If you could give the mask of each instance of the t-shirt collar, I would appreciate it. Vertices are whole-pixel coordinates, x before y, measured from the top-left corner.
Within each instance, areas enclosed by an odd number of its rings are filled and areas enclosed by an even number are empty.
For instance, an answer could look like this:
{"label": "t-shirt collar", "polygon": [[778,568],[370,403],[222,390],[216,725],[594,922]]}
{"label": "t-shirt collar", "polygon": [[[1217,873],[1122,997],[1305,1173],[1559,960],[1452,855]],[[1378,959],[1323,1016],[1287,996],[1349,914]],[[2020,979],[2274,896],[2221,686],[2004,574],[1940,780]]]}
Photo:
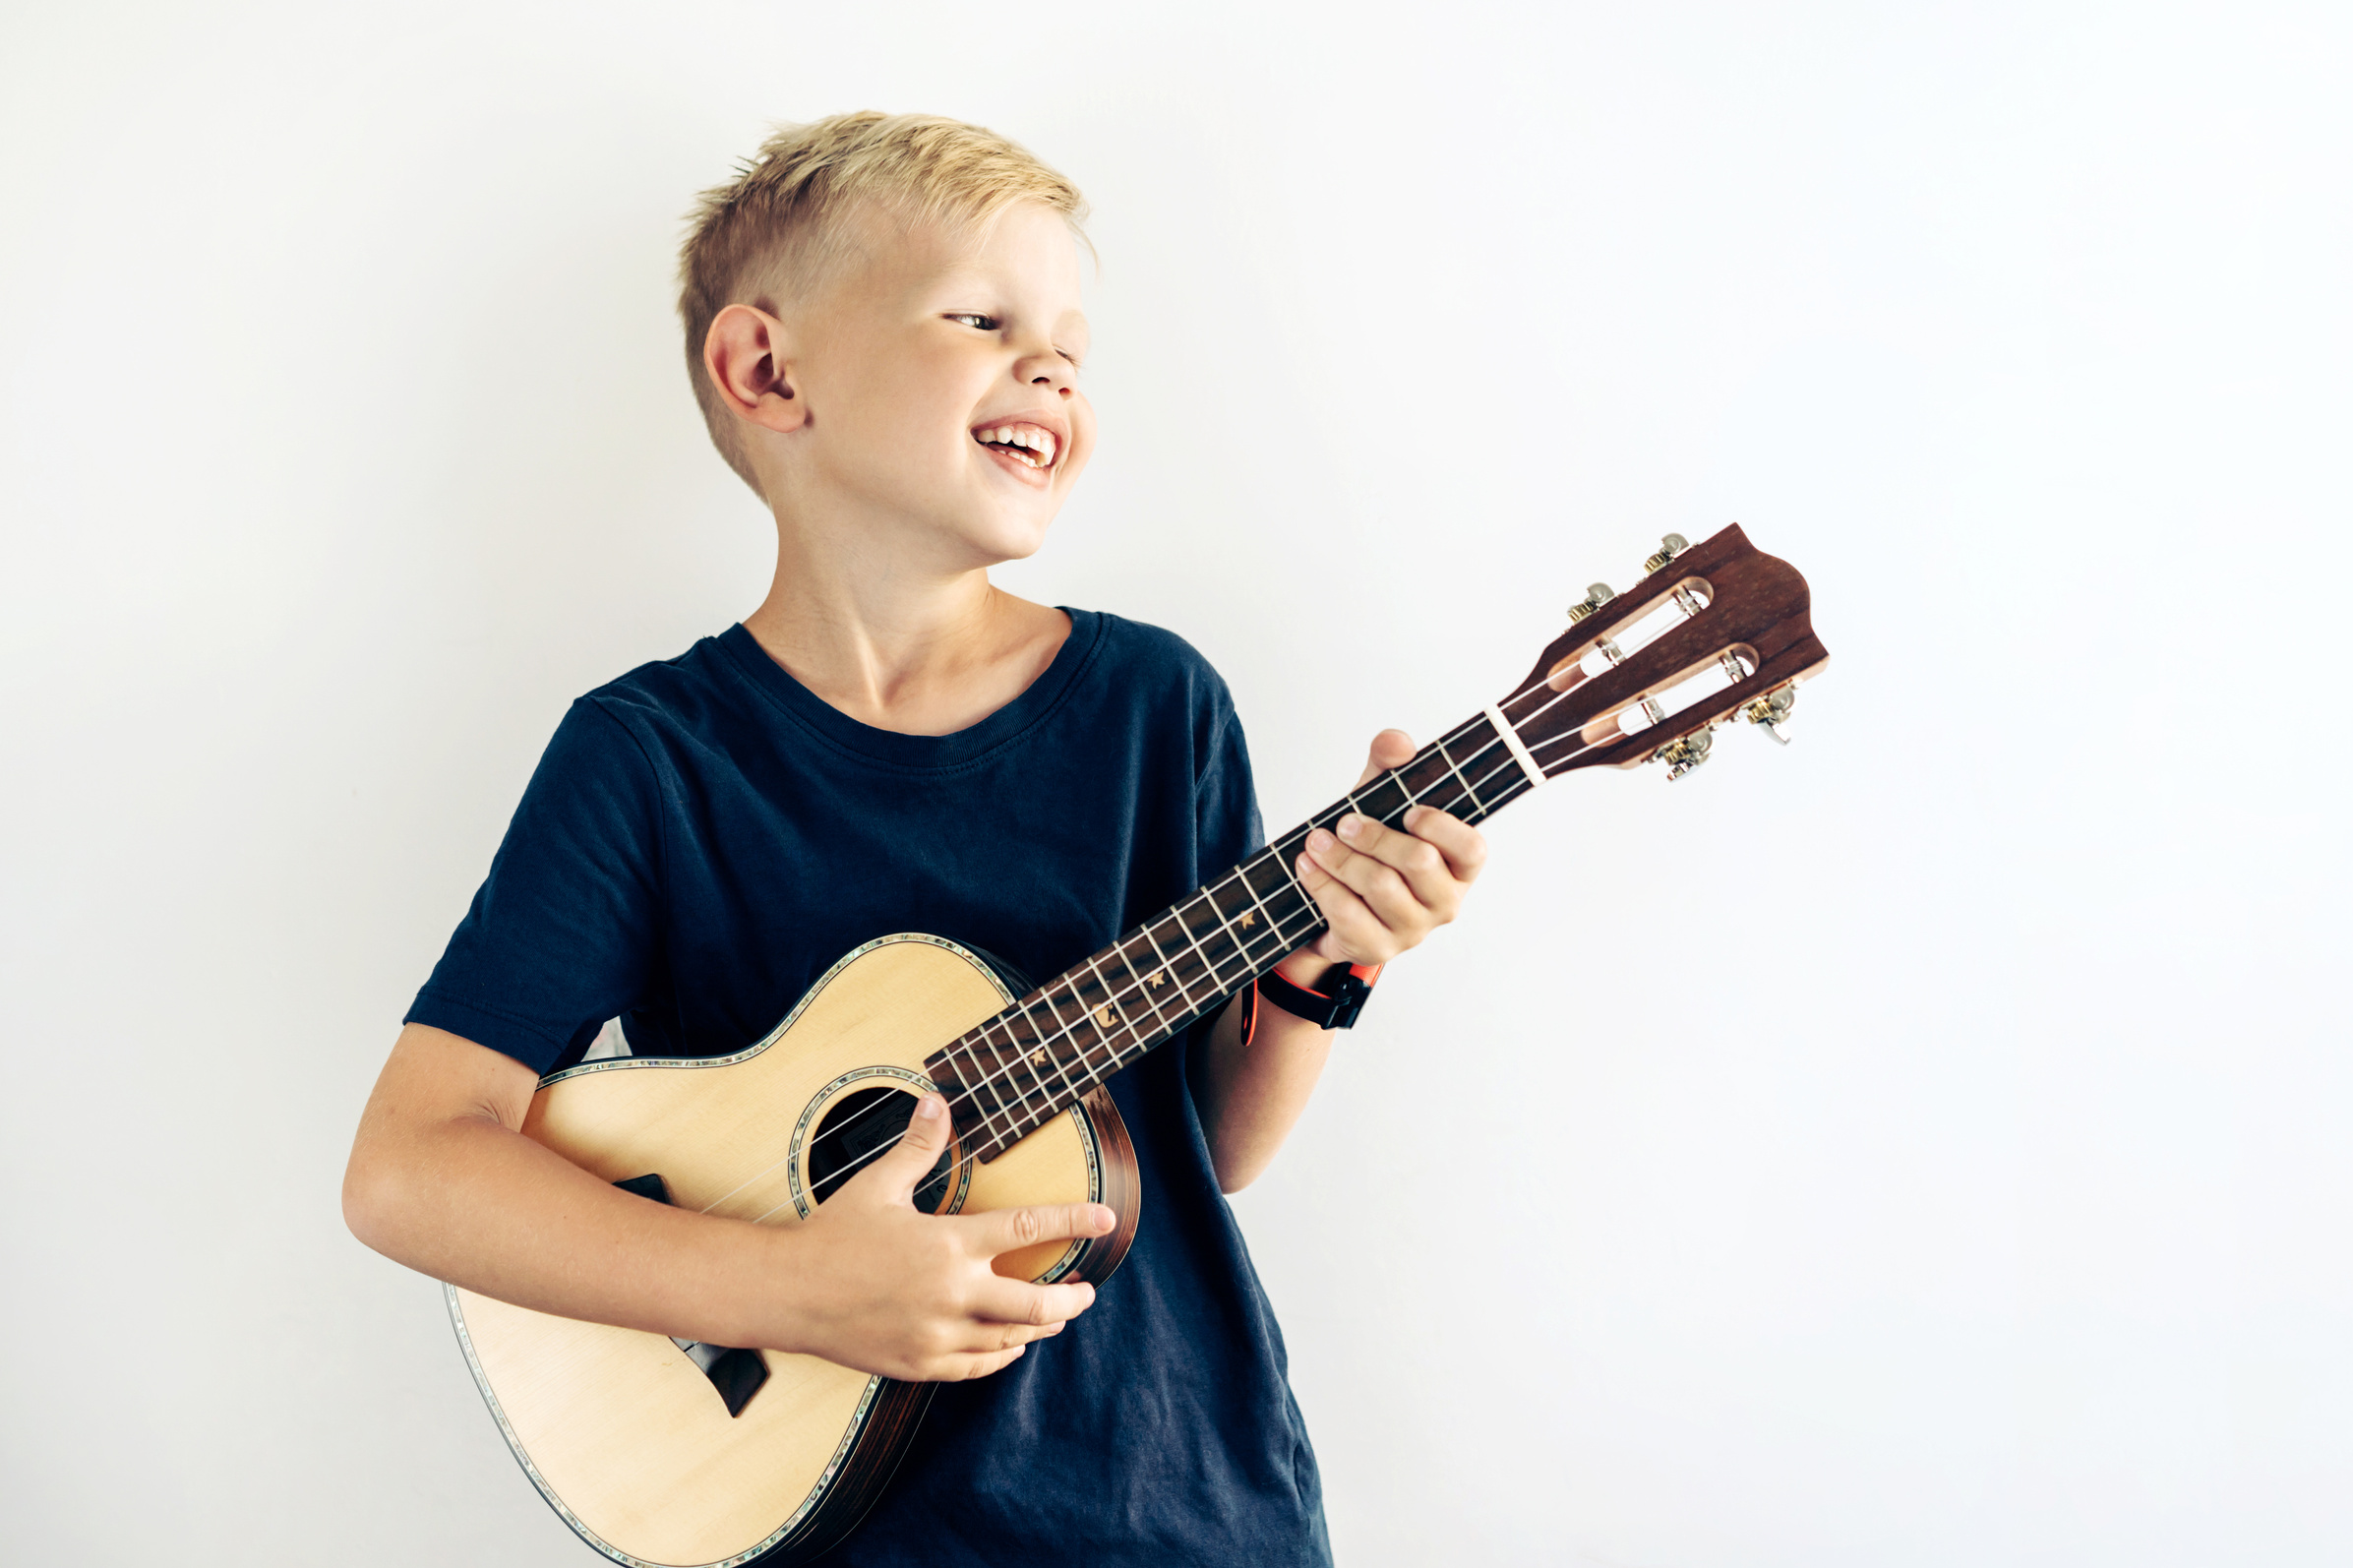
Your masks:
{"label": "t-shirt collar", "polygon": [[755,688],[793,719],[841,750],[866,758],[903,768],[953,768],[1017,740],[1048,717],[1094,658],[1103,621],[1095,612],[1059,607],[1070,618],[1071,630],[1045,671],[1014,698],[968,728],[942,736],[910,735],[872,727],[843,713],[807,689],[763,649],[754,635],[739,622],[714,640]]}

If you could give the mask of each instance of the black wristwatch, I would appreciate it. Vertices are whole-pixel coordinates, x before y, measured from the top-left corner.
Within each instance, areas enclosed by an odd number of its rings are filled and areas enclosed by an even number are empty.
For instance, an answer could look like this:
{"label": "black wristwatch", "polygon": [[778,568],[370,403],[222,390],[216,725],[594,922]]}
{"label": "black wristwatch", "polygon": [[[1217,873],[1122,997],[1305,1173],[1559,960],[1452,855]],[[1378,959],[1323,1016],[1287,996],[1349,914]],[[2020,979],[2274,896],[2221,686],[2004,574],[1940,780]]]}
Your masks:
{"label": "black wristwatch", "polygon": [[1381,965],[1335,965],[1326,971],[1312,991],[1286,980],[1279,972],[1270,971],[1257,982],[1258,995],[1273,1005],[1327,1030],[1353,1028],[1380,972]]}

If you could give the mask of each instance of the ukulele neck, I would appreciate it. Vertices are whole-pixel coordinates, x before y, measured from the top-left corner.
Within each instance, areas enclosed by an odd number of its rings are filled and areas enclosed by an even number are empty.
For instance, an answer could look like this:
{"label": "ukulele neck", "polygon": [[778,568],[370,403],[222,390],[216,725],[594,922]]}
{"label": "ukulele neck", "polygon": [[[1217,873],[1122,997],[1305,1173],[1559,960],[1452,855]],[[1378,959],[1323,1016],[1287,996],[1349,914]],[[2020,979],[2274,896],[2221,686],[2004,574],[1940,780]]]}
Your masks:
{"label": "ukulele neck", "polygon": [[1152,918],[942,1049],[926,1062],[968,1151],[987,1162],[1194,1021],[1199,1020],[1321,933],[1326,923],[1294,871],[1311,830],[1332,827],[1351,812],[1395,828],[1414,805],[1428,805],[1475,824],[1534,788],[1545,776],[1499,708],[1490,708],[1316,814],[1219,878]]}

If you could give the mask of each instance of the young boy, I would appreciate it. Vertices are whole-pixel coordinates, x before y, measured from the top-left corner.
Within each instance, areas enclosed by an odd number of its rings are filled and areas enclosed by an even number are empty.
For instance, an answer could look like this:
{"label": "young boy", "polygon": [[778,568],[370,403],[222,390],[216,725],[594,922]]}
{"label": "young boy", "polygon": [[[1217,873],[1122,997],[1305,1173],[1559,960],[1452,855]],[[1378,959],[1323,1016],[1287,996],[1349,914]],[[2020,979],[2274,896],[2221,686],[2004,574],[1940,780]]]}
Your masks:
{"label": "young boy", "polygon": [[[1112,1081],[1141,1170],[1144,1215],[1122,1272],[1105,1288],[999,1279],[989,1263],[1013,1241],[1005,1217],[922,1215],[907,1197],[947,1137],[939,1097],[925,1098],[902,1143],[796,1227],[763,1227],[641,1201],[519,1133],[539,1076],[576,1062],[612,1017],[636,1055],[723,1055],[760,1039],[838,956],[878,935],[919,929],[989,950],[1046,978],[1255,850],[1260,832],[1241,731],[1217,674],[1178,637],[1111,616],[1027,603],[992,586],[988,568],[1035,552],[1094,447],[1094,416],[1076,382],[1088,343],[1079,296],[1079,192],[1013,144],[948,119],[853,113],[781,132],[740,179],[705,196],[683,259],[688,363],[716,447],[775,514],[780,548],[768,596],[745,623],[582,697],[552,739],[482,887],[411,1011],[361,1122],[344,1187],[349,1225],[368,1245],[428,1274],[529,1308],[718,1344],[803,1352],[893,1378],[949,1380],[883,1501],[834,1556],[842,1564],[1328,1562],[1315,1460],[1287,1384],[1283,1344],[1223,1193],[1255,1179],[1295,1124],[1323,1067],[1331,1036],[1301,1015],[1235,1004]],[[1485,854],[1474,829],[1423,808],[1398,831],[1356,820],[1314,840],[1297,868],[1330,925],[1281,972],[1311,989],[1333,963],[1382,964],[1454,916]],[[1105,1234],[1110,1211],[1088,1203],[1033,1212],[1031,1239]],[[1413,754],[1394,730],[1375,739],[1366,777]]]}

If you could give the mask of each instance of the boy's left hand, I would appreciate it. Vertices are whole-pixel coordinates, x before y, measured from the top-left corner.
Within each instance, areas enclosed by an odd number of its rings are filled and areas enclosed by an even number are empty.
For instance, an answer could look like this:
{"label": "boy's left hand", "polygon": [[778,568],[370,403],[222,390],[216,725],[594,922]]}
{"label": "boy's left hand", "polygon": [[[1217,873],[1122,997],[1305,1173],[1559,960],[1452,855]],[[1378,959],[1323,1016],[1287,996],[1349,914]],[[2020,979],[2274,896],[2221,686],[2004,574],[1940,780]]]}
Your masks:
{"label": "boy's left hand", "polygon": [[[1298,876],[1329,922],[1325,933],[1292,959],[1313,956],[1325,962],[1378,965],[1418,944],[1433,929],[1454,919],[1487,856],[1482,835],[1448,813],[1417,805],[1403,817],[1404,832],[1352,813],[1340,822],[1338,836],[1318,828],[1296,865]],[[1410,760],[1417,749],[1405,733],[1391,728],[1375,737],[1359,786],[1383,771]]]}

